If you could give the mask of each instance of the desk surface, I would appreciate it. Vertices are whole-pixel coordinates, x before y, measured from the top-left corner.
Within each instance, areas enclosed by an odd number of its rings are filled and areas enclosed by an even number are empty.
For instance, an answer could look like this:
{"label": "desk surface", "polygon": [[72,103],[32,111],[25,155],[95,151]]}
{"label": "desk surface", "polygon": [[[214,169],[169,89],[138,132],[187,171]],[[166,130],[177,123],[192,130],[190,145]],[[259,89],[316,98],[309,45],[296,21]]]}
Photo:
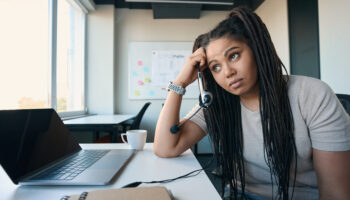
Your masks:
{"label": "desk surface", "polygon": [[79,118],[67,120],[63,120],[66,125],[80,125],[99,124],[119,124],[132,118],[136,116],[134,115],[115,114],[114,115],[110,114],[112,115],[93,115]]}
{"label": "desk surface", "polygon": [[[135,156],[131,160],[122,172],[115,180],[111,185],[103,186],[22,186],[14,185],[0,166],[0,199],[13,200],[37,199],[54,200],[59,200],[63,195],[75,194],[91,190],[111,188],[119,188],[129,183],[136,181],[147,181],[160,180],[174,178],[200,168],[202,168],[190,150],[187,151],[177,158],[160,158],[155,155],[152,150],[153,144],[148,143],[143,151],[136,152]],[[176,200],[197,199],[206,200],[212,200],[221,199],[219,195],[207,176],[203,170],[201,173],[196,176],[177,180],[166,184],[143,184],[139,186],[142,187],[161,185],[167,187],[173,194]],[[127,144],[82,144],[81,146],[85,149],[119,149],[128,148]]]}

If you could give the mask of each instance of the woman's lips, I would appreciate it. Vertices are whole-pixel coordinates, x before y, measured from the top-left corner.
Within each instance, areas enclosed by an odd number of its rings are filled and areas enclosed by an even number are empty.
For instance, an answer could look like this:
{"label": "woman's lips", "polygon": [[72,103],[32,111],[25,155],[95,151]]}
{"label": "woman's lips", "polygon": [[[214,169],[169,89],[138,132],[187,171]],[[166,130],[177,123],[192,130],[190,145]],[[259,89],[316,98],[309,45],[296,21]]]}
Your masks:
{"label": "woman's lips", "polygon": [[230,82],[229,86],[234,89],[235,89],[239,88],[242,84],[243,83],[242,80],[244,79],[237,79],[239,80],[235,80],[231,82]]}

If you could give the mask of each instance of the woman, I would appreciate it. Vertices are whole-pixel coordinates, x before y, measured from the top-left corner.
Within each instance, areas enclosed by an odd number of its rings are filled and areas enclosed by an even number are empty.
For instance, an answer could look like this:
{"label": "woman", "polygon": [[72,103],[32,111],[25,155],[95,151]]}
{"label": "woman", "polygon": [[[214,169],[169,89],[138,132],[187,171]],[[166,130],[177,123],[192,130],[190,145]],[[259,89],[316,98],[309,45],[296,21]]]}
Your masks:
{"label": "woman", "polygon": [[[228,17],[219,24],[213,30],[197,39],[193,54],[189,57],[180,73],[173,84],[185,88],[195,80],[197,76],[196,64],[200,63],[200,69],[204,74],[207,90],[213,93],[213,103],[209,108],[196,114],[192,119],[182,125],[177,134],[171,134],[169,130],[171,126],[179,122],[179,113],[182,97],[178,91],[170,91],[160,114],[156,128],[154,144],[154,153],[161,157],[174,157],[181,154],[201,139],[208,133],[212,140],[215,154],[223,172],[223,185],[228,183],[233,192],[232,196],[236,199],[239,192],[244,199],[248,192],[265,199],[350,199],[350,119],[333,92],[327,85],[319,80],[307,77],[282,75],[282,69],[283,65],[278,56],[265,25],[257,15],[248,9],[244,8],[235,8]],[[194,112],[195,108],[186,117],[190,116]]]}

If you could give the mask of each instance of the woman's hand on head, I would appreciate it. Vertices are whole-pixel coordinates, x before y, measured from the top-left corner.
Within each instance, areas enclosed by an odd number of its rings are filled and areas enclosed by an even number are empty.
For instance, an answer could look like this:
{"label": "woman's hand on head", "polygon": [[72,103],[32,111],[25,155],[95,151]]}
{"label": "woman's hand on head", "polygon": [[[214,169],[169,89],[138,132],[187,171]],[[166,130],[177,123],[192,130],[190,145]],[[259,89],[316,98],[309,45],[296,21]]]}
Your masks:
{"label": "woman's hand on head", "polygon": [[197,79],[197,73],[198,71],[196,66],[198,62],[199,64],[200,62],[200,70],[203,71],[206,67],[206,56],[205,51],[203,47],[197,49],[193,54],[189,56],[184,65],[181,71],[177,77],[174,81],[175,84],[184,87],[186,87]]}

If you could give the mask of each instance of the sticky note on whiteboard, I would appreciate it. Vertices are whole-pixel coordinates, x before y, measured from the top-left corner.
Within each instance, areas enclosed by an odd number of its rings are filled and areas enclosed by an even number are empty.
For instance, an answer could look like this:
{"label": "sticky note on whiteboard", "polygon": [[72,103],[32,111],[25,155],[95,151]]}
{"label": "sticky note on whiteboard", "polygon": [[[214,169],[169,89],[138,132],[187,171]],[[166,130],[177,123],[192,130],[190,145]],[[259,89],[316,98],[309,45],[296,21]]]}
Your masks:
{"label": "sticky note on whiteboard", "polygon": [[141,86],[142,85],[144,84],[143,81],[140,80],[136,83]]}

